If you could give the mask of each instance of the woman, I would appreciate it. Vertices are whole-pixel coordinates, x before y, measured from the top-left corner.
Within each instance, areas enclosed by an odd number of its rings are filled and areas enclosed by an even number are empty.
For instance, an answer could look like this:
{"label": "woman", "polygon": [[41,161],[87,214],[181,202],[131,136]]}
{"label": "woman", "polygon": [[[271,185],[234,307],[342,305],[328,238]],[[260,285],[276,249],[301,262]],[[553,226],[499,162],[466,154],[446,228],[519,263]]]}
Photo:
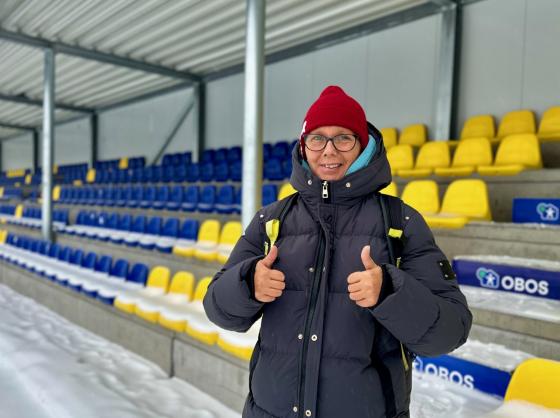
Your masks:
{"label": "woman", "polygon": [[279,201],[260,210],[242,236],[222,270],[215,275],[204,300],[207,316],[222,328],[244,332],[262,316],[260,336],[250,364],[250,386],[243,417],[291,417],[350,418],[408,416],[410,389],[410,362],[415,354],[427,356],[447,353],[465,342],[473,319],[447,260],[436,244],[421,215],[409,206],[402,204],[402,252],[399,267],[391,264],[390,246],[378,191],[390,183],[391,174],[381,136],[367,121],[362,107],[339,87],[331,86],[326,88],[308,111],[304,121],[299,146],[293,150],[293,169],[290,181],[298,193],[283,216],[280,233],[273,246],[267,246],[267,223],[278,218]]}

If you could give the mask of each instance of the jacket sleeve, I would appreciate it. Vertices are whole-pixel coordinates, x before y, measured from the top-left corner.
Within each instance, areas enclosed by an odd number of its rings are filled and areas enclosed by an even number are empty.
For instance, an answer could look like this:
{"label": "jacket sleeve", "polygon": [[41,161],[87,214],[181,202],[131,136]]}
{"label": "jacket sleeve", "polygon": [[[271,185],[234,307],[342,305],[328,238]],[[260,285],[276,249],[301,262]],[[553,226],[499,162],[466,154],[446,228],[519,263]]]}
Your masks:
{"label": "jacket sleeve", "polygon": [[257,214],[238,241],[233,250],[228,260],[221,270],[217,272],[209,286],[203,301],[204,308],[209,319],[217,325],[225,329],[243,332],[247,331],[260,315],[263,303],[257,301],[251,297],[251,291],[248,284],[252,280],[256,263],[264,257],[263,248],[263,242],[260,238],[259,216]]}
{"label": "jacket sleeve", "polygon": [[404,228],[405,241],[401,261],[400,269],[392,265],[386,265],[383,280],[390,280],[394,291],[372,310],[374,317],[412,352],[424,356],[435,356],[447,353],[462,345],[466,341],[472,322],[472,315],[468,308],[465,296],[461,293],[454,274],[447,259],[436,244],[432,233],[421,215],[413,209],[405,205],[403,209],[407,221]]}

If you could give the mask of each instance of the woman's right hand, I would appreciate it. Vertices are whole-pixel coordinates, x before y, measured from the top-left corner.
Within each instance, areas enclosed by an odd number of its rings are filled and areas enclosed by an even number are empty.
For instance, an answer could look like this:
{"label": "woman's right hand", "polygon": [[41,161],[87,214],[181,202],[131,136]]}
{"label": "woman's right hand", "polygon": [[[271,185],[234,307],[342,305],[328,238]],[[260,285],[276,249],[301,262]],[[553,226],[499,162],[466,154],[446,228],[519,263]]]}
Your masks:
{"label": "woman's right hand", "polygon": [[256,264],[254,276],[254,280],[255,298],[260,302],[268,303],[273,301],[277,298],[281,296],[285,286],[285,277],[283,272],[271,268],[276,259],[278,254],[278,248],[273,245],[266,257],[261,260]]}

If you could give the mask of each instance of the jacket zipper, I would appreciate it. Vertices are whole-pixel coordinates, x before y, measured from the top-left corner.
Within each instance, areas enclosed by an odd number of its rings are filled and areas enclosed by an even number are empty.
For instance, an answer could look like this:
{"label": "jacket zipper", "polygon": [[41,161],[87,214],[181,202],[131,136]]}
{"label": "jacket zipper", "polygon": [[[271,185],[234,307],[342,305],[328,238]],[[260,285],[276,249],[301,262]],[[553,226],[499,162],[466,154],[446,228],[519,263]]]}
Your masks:
{"label": "jacket zipper", "polygon": [[[303,343],[301,360],[300,365],[300,377],[298,387],[299,401],[298,417],[303,418],[304,412],[304,397],[306,373],[306,360],[309,343],[309,335],[311,331],[311,325],[317,302],[324,261],[325,249],[326,241],[324,232],[322,232],[319,244],[318,257],[316,261],[315,266],[311,290],[311,297],[307,312],[305,326],[303,336]],[[327,181],[323,181],[322,186],[322,197],[324,203],[329,203],[329,186]]]}

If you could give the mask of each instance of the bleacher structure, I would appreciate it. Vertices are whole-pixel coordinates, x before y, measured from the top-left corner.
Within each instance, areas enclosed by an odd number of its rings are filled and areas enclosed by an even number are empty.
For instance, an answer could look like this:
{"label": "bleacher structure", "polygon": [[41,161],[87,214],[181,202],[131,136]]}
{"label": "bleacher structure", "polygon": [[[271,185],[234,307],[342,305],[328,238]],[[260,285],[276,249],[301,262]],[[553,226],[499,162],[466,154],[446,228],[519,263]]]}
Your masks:
{"label": "bleacher structure", "polygon": [[[53,241],[42,239],[42,169],[21,168],[0,172],[0,282],[37,300],[80,325],[122,345],[159,365],[168,375],[182,377],[240,411],[248,388],[248,363],[259,334],[260,320],[245,334],[222,330],[207,319],[201,302],[212,277],[223,265],[244,231],[241,223],[242,201],[243,151],[238,140],[235,146],[160,154],[154,162],[133,153],[112,159],[53,166]],[[455,352],[431,359],[418,357],[413,365],[418,372],[445,369],[448,377],[454,372],[461,376],[471,376],[473,388],[499,398],[528,400],[552,408],[560,408],[556,389],[560,389],[557,377],[560,357],[560,105],[550,107],[539,117],[532,109],[512,109],[500,118],[488,113],[470,115],[455,138],[437,137],[427,121],[380,129],[394,180],[381,192],[398,197],[421,213],[450,261],[475,318],[469,342]],[[289,181],[292,169],[292,152],[299,140],[280,138],[262,145],[262,206],[281,200],[295,192]],[[129,59],[136,65],[155,72],[162,85],[174,76],[197,84],[203,81],[192,74]],[[483,362],[485,352],[500,353],[515,360],[494,365]],[[96,112],[85,106],[72,106],[71,112]],[[67,53],[79,56],[80,47],[65,45]],[[543,390],[528,390],[529,382],[535,382]]]}

